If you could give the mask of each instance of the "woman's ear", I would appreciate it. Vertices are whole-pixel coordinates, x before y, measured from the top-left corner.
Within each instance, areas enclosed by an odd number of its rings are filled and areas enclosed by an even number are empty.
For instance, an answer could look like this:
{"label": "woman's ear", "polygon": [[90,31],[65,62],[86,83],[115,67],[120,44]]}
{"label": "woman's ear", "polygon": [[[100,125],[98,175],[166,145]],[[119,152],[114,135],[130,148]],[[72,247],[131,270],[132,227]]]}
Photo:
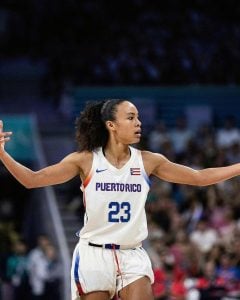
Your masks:
{"label": "woman's ear", "polygon": [[107,121],[106,124],[107,129],[111,130],[114,129],[114,125],[112,121]]}

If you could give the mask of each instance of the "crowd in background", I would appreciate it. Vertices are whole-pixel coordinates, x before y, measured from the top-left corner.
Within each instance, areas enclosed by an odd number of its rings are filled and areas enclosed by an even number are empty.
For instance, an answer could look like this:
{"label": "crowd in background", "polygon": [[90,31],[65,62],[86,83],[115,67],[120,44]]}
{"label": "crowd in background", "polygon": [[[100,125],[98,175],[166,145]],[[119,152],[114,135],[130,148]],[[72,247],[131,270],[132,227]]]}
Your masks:
{"label": "crowd in background", "polygon": [[46,90],[53,92],[61,90],[63,83],[69,81],[79,85],[109,85],[113,84],[124,85],[143,84],[158,85],[181,84],[239,84],[240,41],[240,4],[235,0],[213,2],[205,0],[183,1],[163,1],[131,0],[126,3],[118,1],[113,4],[103,0],[90,0],[86,1],[68,0],[57,1],[31,0],[17,1],[3,0],[0,6],[1,21],[0,26],[1,43],[0,48],[0,58],[5,59],[11,57],[28,56],[35,60],[42,59],[48,64],[48,72],[44,84]]}
{"label": "crowd in background", "polygon": [[[49,94],[59,101],[67,81],[74,85],[132,85],[239,84],[240,42],[240,4],[234,0],[216,2],[204,0],[164,1],[131,0],[126,3],[119,1],[112,3],[102,0],[79,1],[75,0],[48,1],[43,0],[2,0],[0,4],[0,61],[21,57],[28,57],[33,60],[42,60],[47,66],[48,71],[43,83],[45,93]],[[152,179],[152,186],[146,206],[149,229],[149,237],[144,245],[151,257],[155,276],[153,288],[156,300],[215,300],[240,299],[240,190],[239,177],[204,188],[172,184]],[[0,168],[1,189],[0,218],[0,274],[1,300],[36,299],[59,299],[59,277],[61,266],[57,258],[57,250],[46,237],[41,237],[36,248],[30,246],[21,237],[21,220],[23,216],[24,200],[28,197],[22,189],[19,194],[15,182],[11,181],[4,168]],[[185,118],[179,118],[174,128],[168,128],[163,120],[158,120],[155,127],[143,139],[144,143],[141,147],[164,154],[169,159],[197,169],[215,166],[223,166],[240,161],[240,128],[231,117],[217,128],[205,123],[196,130],[187,125]],[[14,200],[10,191],[14,190],[21,199]],[[77,205],[77,213],[83,215],[82,206]],[[18,224],[13,223],[17,215]],[[20,233],[16,234],[14,225]]]}
{"label": "crowd in background", "polygon": [[1,253],[0,292],[0,300],[56,300],[61,299],[61,291],[62,267],[58,257],[58,252],[49,237],[43,234],[37,237],[37,241],[35,247],[29,249],[27,242],[22,239],[19,234],[11,242],[11,248],[8,253]]}
{"label": "crowd in background", "polygon": [[[192,187],[184,185],[176,185],[153,179],[152,186],[146,206],[149,226],[149,238],[146,245],[152,261],[155,275],[155,282],[153,286],[156,299],[200,300],[227,299],[240,299],[240,183],[240,179],[236,178],[214,185],[206,187]],[[149,135],[148,146],[151,150],[164,154],[171,160],[198,169],[215,166],[220,167],[239,162],[240,156],[240,130],[236,123],[234,118],[228,116],[220,128],[213,128],[208,125],[202,125],[195,131],[190,128],[183,117],[179,118],[175,127],[169,131],[161,120]]]}
{"label": "crowd in background", "polygon": [[[147,201],[146,207],[149,230],[149,237],[144,243],[152,261],[155,277],[153,288],[156,300],[174,299],[181,300],[213,300],[240,299],[240,182],[238,177],[218,184],[206,187],[194,187],[173,184],[153,178],[151,188]],[[185,116],[179,116],[173,128],[168,128],[163,120],[158,120],[153,129],[143,138],[144,144],[140,144],[139,147],[161,153],[172,161],[198,169],[209,167],[220,167],[235,163],[240,161],[240,129],[233,116],[228,116],[218,128],[208,124],[203,124],[195,129],[188,126]],[[35,254],[21,241],[17,241],[5,256],[5,274],[1,273],[1,281],[9,284],[19,296],[22,287],[31,286],[27,291],[48,293],[57,291],[57,289],[48,288],[59,284],[60,267],[56,254],[56,250],[49,241],[38,246]],[[75,213],[82,217],[82,205],[77,205]],[[40,280],[34,288],[34,281],[39,271]],[[34,299],[51,299],[48,294],[48,298],[33,298],[40,295],[27,294]],[[72,203],[69,201],[69,205],[72,211]],[[58,299],[56,295],[54,299]]]}

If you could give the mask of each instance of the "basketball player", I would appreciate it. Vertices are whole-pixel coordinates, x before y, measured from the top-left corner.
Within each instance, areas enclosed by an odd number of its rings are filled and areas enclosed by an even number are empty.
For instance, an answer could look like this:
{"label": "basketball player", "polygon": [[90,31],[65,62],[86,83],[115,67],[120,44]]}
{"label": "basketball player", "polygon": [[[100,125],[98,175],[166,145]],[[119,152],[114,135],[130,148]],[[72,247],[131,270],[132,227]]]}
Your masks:
{"label": "basketball player", "polygon": [[84,195],[84,204],[86,209],[84,225],[79,234],[80,238],[73,255],[71,276],[72,280],[72,300],[82,299],[87,300],[109,300],[116,294],[123,300],[148,300],[153,299],[151,284],[153,280],[153,274],[149,257],[140,243],[147,237],[147,227],[144,207],[149,187],[149,176],[153,175],[170,182],[175,183],[202,186],[210,185],[240,175],[240,164],[224,167],[195,170],[185,166],[173,163],[161,154],[138,150],[128,145],[139,143],[141,136],[141,125],[137,109],[131,102],[119,99],[89,104],[81,114],[76,123],[76,130],[79,150],[67,156],[60,162],[37,171],[33,171],[16,162],[4,149],[5,142],[9,140],[11,132],[4,132],[2,121],[0,125],[0,159],[13,176],[27,188],[34,188],[63,183],[76,176],[80,176]]}

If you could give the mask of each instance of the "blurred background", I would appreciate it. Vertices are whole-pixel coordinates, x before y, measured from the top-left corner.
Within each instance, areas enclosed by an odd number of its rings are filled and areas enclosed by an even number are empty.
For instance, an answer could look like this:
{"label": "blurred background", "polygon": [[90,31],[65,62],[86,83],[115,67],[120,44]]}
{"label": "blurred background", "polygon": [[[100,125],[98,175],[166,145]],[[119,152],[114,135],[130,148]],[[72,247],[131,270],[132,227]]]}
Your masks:
{"label": "blurred background", "polygon": [[[4,129],[13,131],[13,137],[6,147],[10,154],[20,162],[31,168],[36,169],[57,162],[75,149],[75,120],[87,101],[109,98],[127,98],[137,105],[143,125],[143,138],[138,147],[161,153],[171,160],[197,169],[214,166],[224,166],[240,161],[240,70],[240,1],[172,0],[167,1],[137,0],[122,1],[86,0],[51,0],[1,0],[0,5],[0,117],[4,122]],[[149,228],[149,237],[144,244],[152,261],[155,277],[153,288],[155,299],[200,300],[215,300],[240,299],[240,213],[239,178],[205,188],[174,185],[152,178],[152,187],[146,206]],[[82,226],[84,212],[78,178],[62,185],[42,189],[26,190],[0,165],[0,300],[41,299],[67,300],[70,296],[70,265],[72,252],[77,241],[75,234]]]}

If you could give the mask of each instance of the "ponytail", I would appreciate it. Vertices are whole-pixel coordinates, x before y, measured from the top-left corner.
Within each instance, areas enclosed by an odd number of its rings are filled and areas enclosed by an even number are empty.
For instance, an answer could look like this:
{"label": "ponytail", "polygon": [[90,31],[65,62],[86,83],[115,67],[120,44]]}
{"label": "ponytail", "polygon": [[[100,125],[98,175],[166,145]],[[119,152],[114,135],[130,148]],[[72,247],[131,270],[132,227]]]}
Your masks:
{"label": "ponytail", "polygon": [[106,130],[105,122],[109,120],[114,121],[115,119],[116,109],[117,105],[126,100],[120,99],[114,100],[107,100],[99,102],[89,102],[76,120],[76,137],[78,145],[78,151],[92,151],[99,147],[105,147],[107,143],[109,135],[107,128]]}

